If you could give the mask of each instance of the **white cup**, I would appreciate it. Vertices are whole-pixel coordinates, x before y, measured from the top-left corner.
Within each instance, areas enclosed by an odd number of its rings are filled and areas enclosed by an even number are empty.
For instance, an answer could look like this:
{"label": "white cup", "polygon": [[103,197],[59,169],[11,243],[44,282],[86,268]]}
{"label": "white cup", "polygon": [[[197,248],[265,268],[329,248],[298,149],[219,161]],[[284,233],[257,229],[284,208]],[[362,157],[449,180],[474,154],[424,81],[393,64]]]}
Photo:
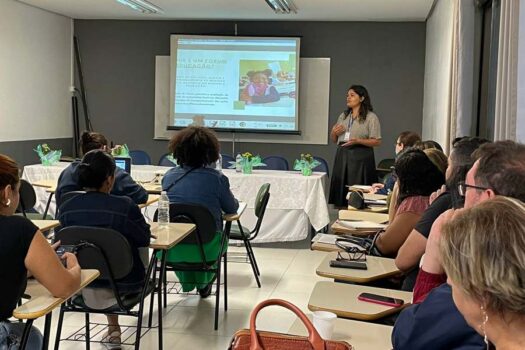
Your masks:
{"label": "white cup", "polygon": [[313,314],[313,324],[316,329],[320,335],[324,339],[331,339],[334,330],[335,322],[337,315],[331,312],[323,311],[314,311]]}

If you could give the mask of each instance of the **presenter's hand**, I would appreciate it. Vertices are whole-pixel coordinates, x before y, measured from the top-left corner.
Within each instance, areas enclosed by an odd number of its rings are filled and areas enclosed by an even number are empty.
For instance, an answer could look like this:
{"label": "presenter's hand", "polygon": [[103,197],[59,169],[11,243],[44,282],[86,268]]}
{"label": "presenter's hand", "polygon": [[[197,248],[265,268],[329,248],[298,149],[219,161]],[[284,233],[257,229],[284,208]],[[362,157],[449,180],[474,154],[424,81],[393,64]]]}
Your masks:
{"label": "presenter's hand", "polygon": [[354,138],[352,139],[351,139],[347,142],[342,145],[344,147],[353,145],[360,144],[359,139]]}
{"label": "presenter's hand", "polygon": [[345,132],[346,131],[344,126],[340,124],[338,124],[333,127],[332,132],[334,135],[339,136]]}

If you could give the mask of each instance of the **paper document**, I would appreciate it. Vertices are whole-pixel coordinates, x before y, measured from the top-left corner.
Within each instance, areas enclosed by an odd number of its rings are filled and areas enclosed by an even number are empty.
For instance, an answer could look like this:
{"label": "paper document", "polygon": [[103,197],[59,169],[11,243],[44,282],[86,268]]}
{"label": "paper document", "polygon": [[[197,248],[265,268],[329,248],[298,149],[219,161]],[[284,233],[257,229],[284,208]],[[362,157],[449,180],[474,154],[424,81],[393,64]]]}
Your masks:
{"label": "paper document", "polygon": [[361,229],[382,229],[386,228],[387,225],[377,223],[370,221],[346,221],[338,220],[337,223],[343,227],[350,229],[358,230]]}

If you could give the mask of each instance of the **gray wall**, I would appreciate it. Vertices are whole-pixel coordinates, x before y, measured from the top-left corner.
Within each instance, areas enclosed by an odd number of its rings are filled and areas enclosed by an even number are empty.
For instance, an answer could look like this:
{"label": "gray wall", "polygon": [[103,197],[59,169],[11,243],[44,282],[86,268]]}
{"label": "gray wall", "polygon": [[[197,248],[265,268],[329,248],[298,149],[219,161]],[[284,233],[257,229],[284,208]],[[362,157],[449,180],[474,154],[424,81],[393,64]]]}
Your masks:
{"label": "gray wall", "polygon": [[61,138],[59,139],[50,139],[32,140],[22,141],[0,142],[0,153],[7,155],[15,160],[18,164],[21,167],[25,165],[39,163],[40,161],[38,155],[34,150],[38,144],[47,143],[51,148],[56,150],[61,149],[64,156],[69,156],[73,153],[72,144],[72,138]]}
{"label": "gray wall", "polygon": [[[291,36],[301,36],[301,57],[331,57],[330,109],[330,126],[345,107],[346,91],[350,84],[362,84],[369,90],[374,108],[380,119],[384,143],[376,151],[376,161],[393,156],[396,137],[403,129],[421,132],[425,46],[425,23],[329,22],[238,22],[238,35]],[[128,21],[106,20],[75,20],[75,34],[79,40],[89,106],[94,128],[117,143],[127,143],[131,149],[143,149],[151,155],[155,163],[166,150],[167,142],[153,140],[154,106],[154,71],[156,55],[170,55],[170,33],[193,34],[214,34],[233,35],[234,22],[200,21]],[[291,162],[301,153],[308,152],[325,158],[332,165],[336,147],[332,144],[326,146],[252,143],[236,143],[236,150],[247,151],[262,155],[281,154]],[[231,143],[222,143],[223,153],[231,153]]]}

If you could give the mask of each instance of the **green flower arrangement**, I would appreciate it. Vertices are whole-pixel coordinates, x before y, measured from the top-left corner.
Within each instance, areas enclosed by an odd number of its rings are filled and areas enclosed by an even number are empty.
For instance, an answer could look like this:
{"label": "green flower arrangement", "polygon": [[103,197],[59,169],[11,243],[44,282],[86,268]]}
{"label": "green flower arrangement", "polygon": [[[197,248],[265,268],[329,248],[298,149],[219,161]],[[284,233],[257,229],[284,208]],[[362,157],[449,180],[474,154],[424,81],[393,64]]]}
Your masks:
{"label": "green flower arrangement", "polygon": [[172,154],[170,154],[166,156],[167,159],[177,166],[178,166],[177,160],[174,158]]}
{"label": "green flower arrangement", "polygon": [[117,145],[111,149],[111,152],[112,156],[117,157],[130,157],[128,145],[126,144],[122,145]]}
{"label": "green flower arrangement", "polygon": [[62,150],[53,150],[47,145],[49,144],[43,143],[45,144],[38,145],[36,149],[33,150],[38,154],[38,155],[43,166],[50,166],[55,164],[60,161],[61,155]]}
{"label": "green flower arrangement", "polygon": [[301,171],[302,175],[305,176],[310,176],[312,173],[312,169],[313,169],[320,165],[320,162],[314,159],[312,155],[307,153],[308,154],[301,154],[300,156],[300,160],[296,159],[294,163],[293,169],[296,170]]}
{"label": "green flower arrangement", "polygon": [[[258,155],[255,156],[249,152],[246,152],[241,154],[241,158],[240,163],[243,175],[244,174],[251,174],[253,169],[253,167],[266,166],[262,161],[261,157]],[[236,168],[236,166],[235,162],[229,162],[233,164],[228,168]]]}

